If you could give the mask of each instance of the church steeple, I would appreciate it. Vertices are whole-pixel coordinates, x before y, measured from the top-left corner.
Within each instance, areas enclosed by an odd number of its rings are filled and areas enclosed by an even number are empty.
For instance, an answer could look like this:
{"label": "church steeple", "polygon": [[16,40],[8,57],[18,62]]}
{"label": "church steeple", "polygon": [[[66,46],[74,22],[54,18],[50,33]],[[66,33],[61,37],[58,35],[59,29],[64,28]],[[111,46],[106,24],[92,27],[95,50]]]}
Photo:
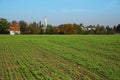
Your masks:
{"label": "church steeple", "polygon": [[44,33],[46,33],[47,25],[47,19],[46,15],[43,19],[43,27],[42,28]]}

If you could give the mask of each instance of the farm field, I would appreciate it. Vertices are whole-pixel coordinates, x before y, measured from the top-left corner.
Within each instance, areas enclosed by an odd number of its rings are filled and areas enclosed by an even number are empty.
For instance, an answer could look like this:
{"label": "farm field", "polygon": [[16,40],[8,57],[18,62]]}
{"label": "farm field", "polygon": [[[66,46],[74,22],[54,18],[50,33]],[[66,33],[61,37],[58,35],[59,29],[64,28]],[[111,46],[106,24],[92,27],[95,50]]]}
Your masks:
{"label": "farm field", "polygon": [[120,80],[120,35],[13,35],[15,36],[7,35],[0,35],[0,80]]}

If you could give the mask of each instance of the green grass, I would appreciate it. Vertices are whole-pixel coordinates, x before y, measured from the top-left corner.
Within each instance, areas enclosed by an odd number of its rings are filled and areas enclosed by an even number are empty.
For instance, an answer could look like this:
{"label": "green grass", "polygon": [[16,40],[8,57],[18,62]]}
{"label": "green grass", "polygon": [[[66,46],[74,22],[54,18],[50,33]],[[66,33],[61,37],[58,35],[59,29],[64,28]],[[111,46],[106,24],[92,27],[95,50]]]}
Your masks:
{"label": "green grass", "polygon": [[12,36],[8,35],[0,35],[0,80],[51,80],[120,80],[120,35],[16,35]]}

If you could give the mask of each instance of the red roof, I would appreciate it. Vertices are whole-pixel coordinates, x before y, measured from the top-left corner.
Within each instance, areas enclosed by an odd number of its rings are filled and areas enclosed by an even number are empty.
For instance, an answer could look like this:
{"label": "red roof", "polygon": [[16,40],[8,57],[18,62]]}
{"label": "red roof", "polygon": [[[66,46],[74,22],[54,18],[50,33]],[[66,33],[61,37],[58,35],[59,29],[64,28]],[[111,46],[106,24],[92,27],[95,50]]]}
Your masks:
{"label": "red roof", "polygon": [[20,28],[18,24],[16,23],[12,23],[10,26],[10,31],[20,31]]}

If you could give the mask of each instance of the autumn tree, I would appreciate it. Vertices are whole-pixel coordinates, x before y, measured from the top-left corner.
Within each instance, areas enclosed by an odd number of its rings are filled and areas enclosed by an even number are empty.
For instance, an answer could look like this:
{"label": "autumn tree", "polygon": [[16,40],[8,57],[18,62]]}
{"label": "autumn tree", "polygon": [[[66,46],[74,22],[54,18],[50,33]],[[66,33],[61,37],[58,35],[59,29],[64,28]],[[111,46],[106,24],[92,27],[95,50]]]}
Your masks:
{"label": "autumn tree", "polygon": [[56,27],[53,27],[53,30],[54,34],[59,34],[60,32],[60,30],[58,26],[54,26]]}
{"label": "autumn tree", "polygon": [[31,23],[29,25],[30,34],[39,34],[40,33],[40,29],[37,23],[35,22]]}
{"label": "autumn tree", "polygon": [[60,25],[59,28],[60,29],[60,33],[67,34],[76,34],[77,32],[75,29],[74,25],[72,24],[62,24],[64,25]]}

